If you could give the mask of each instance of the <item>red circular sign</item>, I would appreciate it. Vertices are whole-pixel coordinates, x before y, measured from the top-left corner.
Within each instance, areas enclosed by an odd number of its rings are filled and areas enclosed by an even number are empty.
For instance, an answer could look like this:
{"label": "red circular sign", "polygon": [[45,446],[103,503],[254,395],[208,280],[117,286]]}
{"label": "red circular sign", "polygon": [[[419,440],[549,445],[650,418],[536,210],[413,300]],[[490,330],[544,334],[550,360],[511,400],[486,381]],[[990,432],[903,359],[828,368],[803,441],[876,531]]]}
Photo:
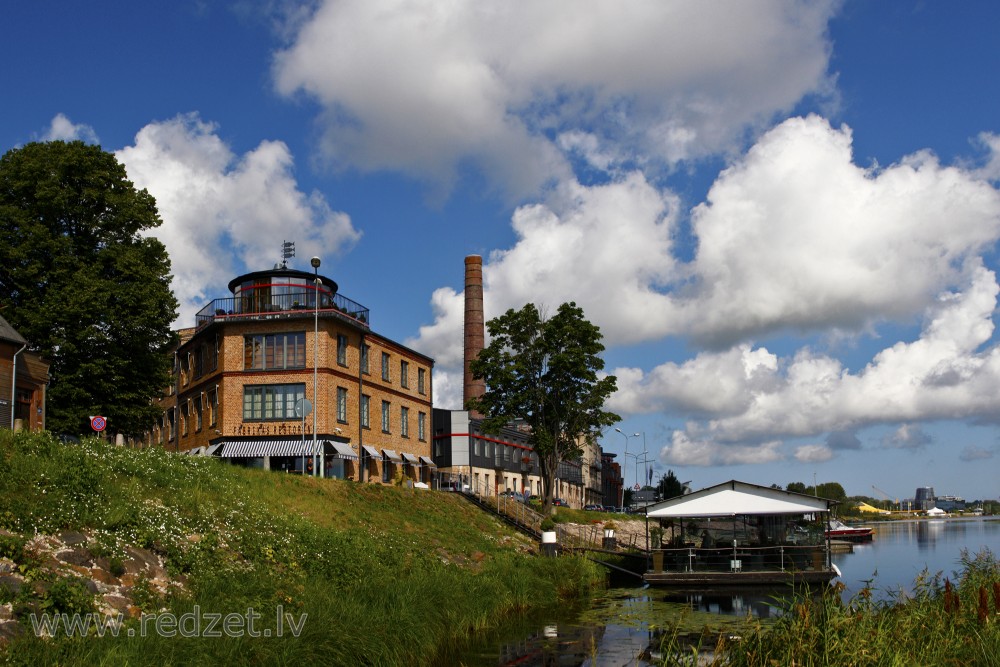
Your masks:
{"label": "red circular sign", "polygon": [[91,425],[92,429],[99,432],[104,430],[106,427],[106,419],[102,416],[92,416],[91,419]]}
{"label": "red circular sign", "polygon": [[634,491],[639,491],[641,487],[640,486],[638,483],[633,486]]}

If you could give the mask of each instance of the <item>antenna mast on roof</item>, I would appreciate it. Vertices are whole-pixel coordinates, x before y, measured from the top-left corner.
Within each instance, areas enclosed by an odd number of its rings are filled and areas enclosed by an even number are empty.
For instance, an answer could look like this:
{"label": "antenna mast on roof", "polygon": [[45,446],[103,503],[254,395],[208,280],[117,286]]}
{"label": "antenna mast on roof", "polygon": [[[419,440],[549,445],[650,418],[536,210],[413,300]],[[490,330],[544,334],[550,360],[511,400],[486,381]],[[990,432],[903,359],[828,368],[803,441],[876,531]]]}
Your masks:
{"label": "antenna mast on roof", "polygon": [[287,260],[290,258],[295,256],[295,243],[293,242],[283,241],[282,248],[282,259],[281,268],[287,268]]}

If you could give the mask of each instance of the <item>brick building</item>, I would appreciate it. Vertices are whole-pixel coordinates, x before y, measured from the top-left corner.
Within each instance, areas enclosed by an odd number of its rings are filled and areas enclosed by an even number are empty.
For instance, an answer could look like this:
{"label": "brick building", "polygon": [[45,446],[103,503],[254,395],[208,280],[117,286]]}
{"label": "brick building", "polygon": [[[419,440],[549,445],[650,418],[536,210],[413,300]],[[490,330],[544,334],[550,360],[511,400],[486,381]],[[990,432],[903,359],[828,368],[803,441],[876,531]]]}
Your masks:
{"label": "brick building", "polygon": [[369,310],[339,293],[336,282],[317,273],[308,273],[283,266],[239,276],[228,285],[232,296],[213,300],[197,314],[195,328],[180,331],[180,342],[175,353],[173,384],[159,401],[164,415],[149,433],[149,441],[173,450],[215,455],[237,465],[312,475],[315,466],[321,475],[363,481],[390,482],[400,477],[430,484],[436,468],[431,457],[432,381],[433,360],[371,330]]}
{"label": "brick building", "polygon": [[46,391],[49,380],[49,364],[40,356],[27,350],[28,341],[0,315],[0,428],[23,429],[38,431],[45,429]]}

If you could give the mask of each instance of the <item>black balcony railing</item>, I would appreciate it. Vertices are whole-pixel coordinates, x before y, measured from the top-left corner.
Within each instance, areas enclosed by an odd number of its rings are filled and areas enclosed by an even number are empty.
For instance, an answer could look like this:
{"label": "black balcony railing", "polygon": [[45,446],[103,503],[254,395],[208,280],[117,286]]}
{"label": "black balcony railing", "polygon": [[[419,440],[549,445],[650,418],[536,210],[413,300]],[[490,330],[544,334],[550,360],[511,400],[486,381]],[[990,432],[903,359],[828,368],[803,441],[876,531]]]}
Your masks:
{"label": "black balcony railing", "polygon": [[[196,327],[201,328],[213,322],[253,319],[268,319],[288,317],[300,317],[306,314],[312,314],[315,309],[315,291],[289,292],[264,296],[260,291],[252,292],[247,295],[215,299],[196,313]],[[326,294],[321,294],[318,312],[325,317],[332,315],[346,318],[367,329],[370,325],[370,313],[369,309],[338,293],[331,298]]]}

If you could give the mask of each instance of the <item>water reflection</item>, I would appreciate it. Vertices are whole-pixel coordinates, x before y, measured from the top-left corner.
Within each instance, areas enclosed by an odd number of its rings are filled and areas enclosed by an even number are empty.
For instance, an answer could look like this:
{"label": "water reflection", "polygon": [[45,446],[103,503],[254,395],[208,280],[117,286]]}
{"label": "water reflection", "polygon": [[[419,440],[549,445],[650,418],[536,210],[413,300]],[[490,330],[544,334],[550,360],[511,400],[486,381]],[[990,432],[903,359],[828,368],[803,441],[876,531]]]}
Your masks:
{"label": "water reflection", "polygon": [[720,594],[702,594],[668,595],[663,597],[663,601],[685,605],[690,610],[730,616],[745,617],[749,616],[759,619],[766,619],[775,618],[781,615],[781,604],[778,598],[783,591],[779,590],[763,591]]}
{"label": "water reflection", "polygon": [[854,545],[853,553],[835,553],[832,560],[843,572],[841,580],[847,587],[844,594],[846,600],[859,592],[867,583],[871,583],[876,599],[889,600],[901,591],[912,594],[914,581],[925,569],[932,575],[939,572],[948,577],[961,568],[961,553],[964,548],[972,555],[985,548],[1000,553],[1000,520],[990,517],[972,519],[960,518],[928,519],[888,522],[875,524],[875,536],[872,542],[864,545]]}
{"label": "water reflection", "polygon": [[923,551],[928,550],[933,550],[945,527],[944,520],[929,520],[916,522],[916,542],[919,550]]}
{"label": "water reflection", "polygon": [[658,634],[622,625],[560,622],[533,626],[531,630],[511,629],[496,638],[488,638],[473,645],[460,647],[453,653],[439,656],[437,663],[442,666],[459,664],[469,667],[501,666],[544,667],[587,665],[593,666],[630,665],[645,667],[649,665],[650,648],[659,647]]}
{"label": "water reflection", "polygon": [[[729,595],[703,593],[671,594],[660,588],[623,588],[608,590],[588,611],[572,610],[542,618],[525,619],[489,637],[480,638],[441,657],[438,664],[477,667],[502,665],[537,666],[567,665],[610,666],[632,665],[647,667],[658,654],[664,629],[682,645],[698,645],[701,629],[707,626],[722,632],[738,633],[747,616],[766,623],[782,614],[782,597],[788,598],[789,589],[742,591]],[[923,571],[950,573],[958,567],[962,548],[974,553],[986,547],[1000,553],[1000,521],[947,519],[898,522],[877,525],[874,542],[854,545],[853,553],[834,553],[833,560],[844,571],[840,581],[847,586],[843,597],[849,598],[874,579],[875,597],[887,599],[900,590],[910,590],[913,580]]]}

